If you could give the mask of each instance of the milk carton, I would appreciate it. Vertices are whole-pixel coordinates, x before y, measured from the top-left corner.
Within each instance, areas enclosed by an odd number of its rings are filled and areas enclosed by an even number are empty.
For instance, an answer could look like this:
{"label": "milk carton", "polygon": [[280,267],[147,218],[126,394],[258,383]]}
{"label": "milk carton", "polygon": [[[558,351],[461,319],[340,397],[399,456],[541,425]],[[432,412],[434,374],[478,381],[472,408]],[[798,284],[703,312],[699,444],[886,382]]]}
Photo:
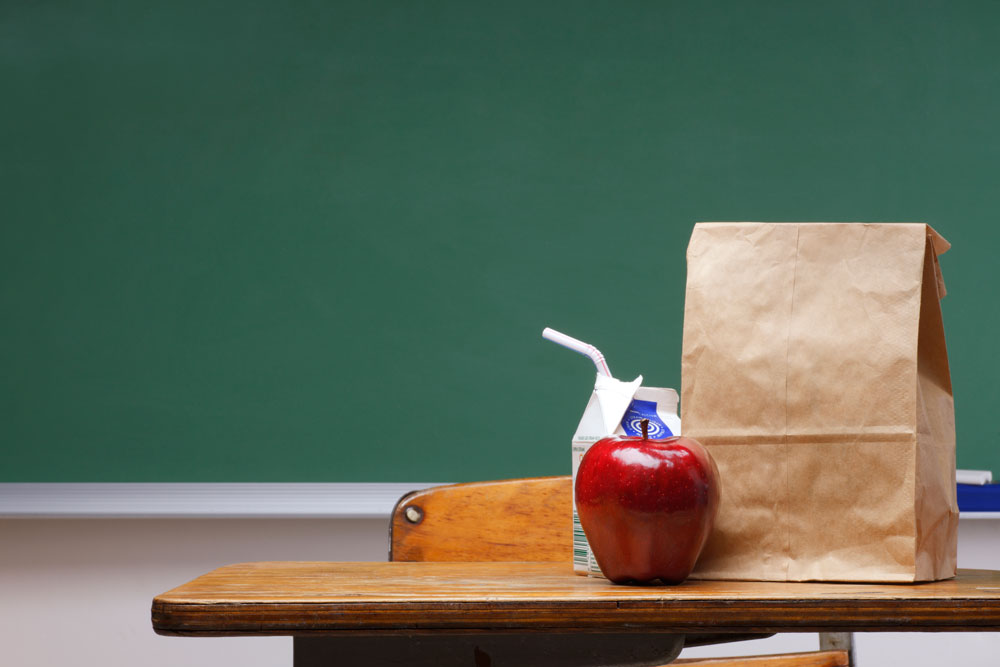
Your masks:
{"label": "milk carton", "polygon": [[[631,382],[618,381],[609,375],[597,373],[594,390],[572,439],[572,478],[575,489],[576,476],[583,456],[594,443],[609,435],[641,435],[640,424],[642,419],[648,419],[648,437],[660,439],[680,434],[681,425],[678,413],[678,395],[675,389],[642,387],[642,375]],[[574,494],[573,509],[573,565],[575,573],[602,576],[579,521]]]}
{"label": "milk carton", "polygon": [[[597,370],[594,390],[572,440],[572,479],[574,487],[581,460],[589,448],[597,441],[610,435],[642,435],[640,424],[644,418],[648,420],[648,436],[657,440],[680,434],[680,420],[678,416],[678,395],[675,389],[642,387],[642,375],[631,382],[624,382],[614,379],[604,356],[596,347],[550,328],[545,328],[542,334],[544,338],[590,358]],[[602,576],[581,526],[576,508],[574,492],[573,497],[573,571],[582,574]]]}

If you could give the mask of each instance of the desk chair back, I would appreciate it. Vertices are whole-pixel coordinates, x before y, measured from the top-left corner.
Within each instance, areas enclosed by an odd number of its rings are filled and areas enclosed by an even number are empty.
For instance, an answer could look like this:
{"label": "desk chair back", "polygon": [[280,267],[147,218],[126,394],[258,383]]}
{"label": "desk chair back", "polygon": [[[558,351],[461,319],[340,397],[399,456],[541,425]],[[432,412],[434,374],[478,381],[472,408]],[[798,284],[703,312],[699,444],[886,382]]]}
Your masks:
{"label": "desk chair back", "polygon": [[447,562],[522,561],[569,562],[571,558],[571,480],[566,476],[448,485],[412,492],[399,500],[393,512],[390,530],[390,561],[440,561]]}

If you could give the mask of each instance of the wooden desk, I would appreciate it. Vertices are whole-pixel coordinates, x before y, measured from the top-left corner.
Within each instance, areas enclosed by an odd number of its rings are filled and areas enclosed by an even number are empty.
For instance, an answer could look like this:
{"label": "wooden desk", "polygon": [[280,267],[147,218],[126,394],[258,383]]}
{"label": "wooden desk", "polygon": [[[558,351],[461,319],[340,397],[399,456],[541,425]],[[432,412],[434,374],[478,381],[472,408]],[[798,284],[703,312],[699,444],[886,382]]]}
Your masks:
{"label": "wooden desk", "polygon": [[[351,665],[352,657],[367,664],[421,664],[419,657],[433,654],[426,664],[438,664],[501,665],[503,655],[523,665],[528,655],[548,664],[603,664],[625,644],[632,653],[615,662],[633,665],[663,663],[677,656],[686,635],[725,640],[726,635],[785,632],[932,631],[1000,631],[1000,572],[964,569],[955,580],[913,585],[834,584],[688,581],[678,586],[615,586],[604,580],[574,575],[568,565],[548,563],[486,563],[380,562],[366,563],[266,562],[231,565],[214,571],[154,598],[152,609],[153,627],[158,634],[189,636],[248,635],[294,635],[297,666],[331,664],[334,657]],[[548,647],[553,655],[538,656],[539,646]]]}

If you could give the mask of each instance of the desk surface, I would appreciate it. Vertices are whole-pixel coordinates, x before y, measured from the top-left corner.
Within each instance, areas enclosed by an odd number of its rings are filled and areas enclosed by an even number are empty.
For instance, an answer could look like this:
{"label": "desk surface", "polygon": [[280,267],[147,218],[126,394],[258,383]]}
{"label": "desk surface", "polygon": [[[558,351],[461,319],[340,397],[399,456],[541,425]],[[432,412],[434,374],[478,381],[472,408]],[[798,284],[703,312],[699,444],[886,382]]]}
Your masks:
{"label": "desk surface", "polygon": [[959,630],[1000,631],[1000,572],[962,569],[956,579],[915,585],[689,581],[677,586],[617,586],[604,580],[574,575],[568,565],[548,563],[262,562],[225,566],[154,598],[152,609],[153,628],[162,635],[291,635],[490,630],[526,631],[567,629],[601,631],[674,632],[916,631]]}

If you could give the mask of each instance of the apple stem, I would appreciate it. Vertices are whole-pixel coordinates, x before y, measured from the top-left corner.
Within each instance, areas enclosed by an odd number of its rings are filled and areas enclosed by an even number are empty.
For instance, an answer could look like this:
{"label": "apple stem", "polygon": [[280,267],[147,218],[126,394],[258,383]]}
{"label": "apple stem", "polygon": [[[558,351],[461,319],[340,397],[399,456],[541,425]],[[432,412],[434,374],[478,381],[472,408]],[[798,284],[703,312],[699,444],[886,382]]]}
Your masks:
{"label": "apple stem", "polygon": [[642,436],[643,440],[648,439],[649,419],[642,419],[640,423],[641,424]]}

